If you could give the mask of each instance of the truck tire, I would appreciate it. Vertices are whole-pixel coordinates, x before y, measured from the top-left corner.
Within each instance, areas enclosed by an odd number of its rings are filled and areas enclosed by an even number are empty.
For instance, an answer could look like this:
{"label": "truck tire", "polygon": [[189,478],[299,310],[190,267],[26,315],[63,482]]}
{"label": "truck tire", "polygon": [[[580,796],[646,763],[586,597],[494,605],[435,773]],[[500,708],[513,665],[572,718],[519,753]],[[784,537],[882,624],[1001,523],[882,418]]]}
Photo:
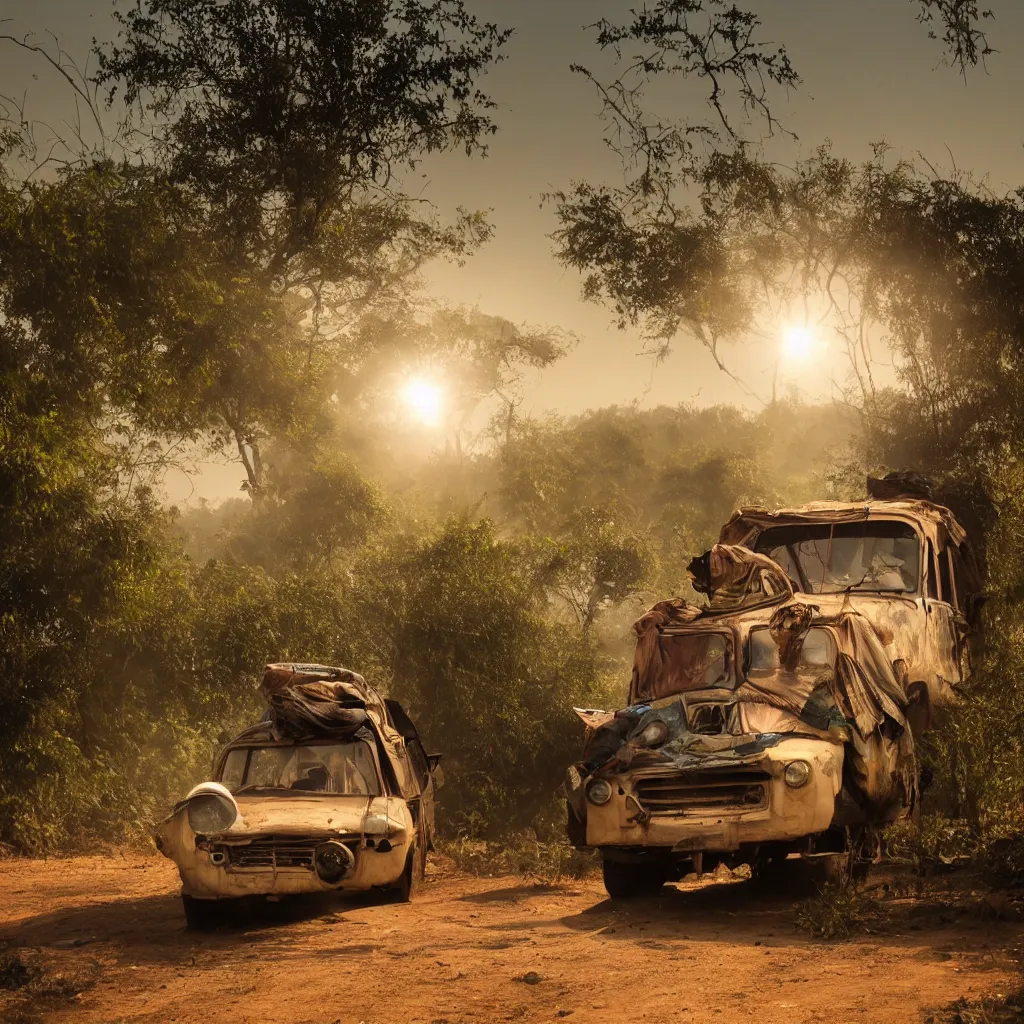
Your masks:
{"label": "truck tire", "polygon": [[199,899],[183,894],[181,898],[186,922],[186,929],[196,931],[206,931],[214,929],[224,922],[223,908],[217,899]]}
{"label": "truck tire", "polygon": [[577,849],[586,849],[586,824],[580,820],[570,803],[566,800],[567,820],[566,831],[570,844]]}
{"label": "truck tire", "polygon": [[602,858],[603,883],[609,896],[614,899],[628,899],[653,895],[659,891],[667,880],[667,871],[663,866],[655,864],[634,864],[615,861]]}

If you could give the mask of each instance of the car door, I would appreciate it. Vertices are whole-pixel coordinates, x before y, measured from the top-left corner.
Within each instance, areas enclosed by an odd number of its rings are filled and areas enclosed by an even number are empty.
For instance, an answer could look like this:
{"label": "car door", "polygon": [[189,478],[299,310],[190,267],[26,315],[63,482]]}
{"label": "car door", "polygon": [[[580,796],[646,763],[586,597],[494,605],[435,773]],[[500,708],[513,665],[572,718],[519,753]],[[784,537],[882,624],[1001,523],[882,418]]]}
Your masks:
{"label": "car door", "polygon": [[936,549],[929,545],[934,561],[932,568],[935,574],[936,586],[929,588],[930,592],[926,602],[929,653],[935,674],[949,686],[954,686],[962,681],[960,662],[961,644],[961,635],[957,625],[956,598],[949,549],[944,543]]}
{"label": "car door", "polygon": [[432,760],[426,753],[414,724],[400,703],[389,697],[385,702],[394,727],[402,736],[405,748],[419,785],[419,797],[414,801],[409,801],[426,849],[431,847],[434,832],[435,804],[435,785]]}

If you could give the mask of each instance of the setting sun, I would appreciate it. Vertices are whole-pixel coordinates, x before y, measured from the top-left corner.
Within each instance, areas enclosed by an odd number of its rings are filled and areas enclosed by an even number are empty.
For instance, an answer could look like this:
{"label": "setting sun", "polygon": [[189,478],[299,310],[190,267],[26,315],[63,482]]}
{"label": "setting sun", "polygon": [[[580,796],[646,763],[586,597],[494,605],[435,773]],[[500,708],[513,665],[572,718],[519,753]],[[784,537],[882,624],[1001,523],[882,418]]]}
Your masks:
{"label": "setting sun", "polygon": [[798,325],[792,325],[786,329],[783,335],[782,353],[787,359],[802,360],[806,359],[812,354],[815,347],[815,339],[813,334],[806,326]]}
{"label": "setting sun", "polygon": [[443,403],[443,391],[437,384],[430,381],[418,378],[414,378],[406,383],[402,391],[402,397],[406,405],[416,418],[423,424],[434,426],[440,422]]}

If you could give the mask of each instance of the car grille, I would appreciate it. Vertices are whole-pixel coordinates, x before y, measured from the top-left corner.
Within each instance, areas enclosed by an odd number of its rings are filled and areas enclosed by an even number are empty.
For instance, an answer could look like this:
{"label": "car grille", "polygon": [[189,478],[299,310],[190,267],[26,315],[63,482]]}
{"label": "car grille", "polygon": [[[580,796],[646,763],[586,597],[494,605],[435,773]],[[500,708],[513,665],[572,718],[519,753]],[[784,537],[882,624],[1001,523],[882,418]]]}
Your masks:
{"label": "car grille", "polygon": [[[244,845],[225,845],[221,848],[226,855],[228,869],[313,869],[315,849],[324,841],[321,839],[269,838],[256,840]],[[358,846],[358,840],[344,840],[345,844],[355,851]]]}
{"label": "car grille", "polygon": [[643,778],[635,783],[636,794],[643,807],[652,814],[672,814],[726,810],[756,809],[765,806],[767,798],[767,784],[771,776],[761,770],[756,772],[684,773]]}

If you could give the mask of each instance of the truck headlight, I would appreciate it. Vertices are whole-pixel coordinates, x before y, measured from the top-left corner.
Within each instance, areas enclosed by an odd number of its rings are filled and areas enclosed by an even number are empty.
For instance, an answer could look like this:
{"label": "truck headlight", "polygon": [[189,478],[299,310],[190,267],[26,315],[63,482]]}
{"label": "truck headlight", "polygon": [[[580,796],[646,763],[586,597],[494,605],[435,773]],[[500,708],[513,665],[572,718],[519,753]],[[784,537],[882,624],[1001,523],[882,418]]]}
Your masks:
{"label": "truck headlight", "polygon": [[633,742],[639,746],[651,748],[660,746],[667,740],[669,731],[667,723],[661,720],[656,720],[651,722],[635,736]]}
{"label": "truck headlight", "polygon": [[799,788],[805,785],[809,781],[811,774],[811,766],[806,761],[798,760],[792,762],[786,766],[783,775],[785,783],[792,788]]}
{"label": "truck headlight", "polygon": [[596,805],[602,805],[608,802],[612,795],[612,787],[605,779],[595,779],[588,784],[586,790],[587,799],[592,803]]}

